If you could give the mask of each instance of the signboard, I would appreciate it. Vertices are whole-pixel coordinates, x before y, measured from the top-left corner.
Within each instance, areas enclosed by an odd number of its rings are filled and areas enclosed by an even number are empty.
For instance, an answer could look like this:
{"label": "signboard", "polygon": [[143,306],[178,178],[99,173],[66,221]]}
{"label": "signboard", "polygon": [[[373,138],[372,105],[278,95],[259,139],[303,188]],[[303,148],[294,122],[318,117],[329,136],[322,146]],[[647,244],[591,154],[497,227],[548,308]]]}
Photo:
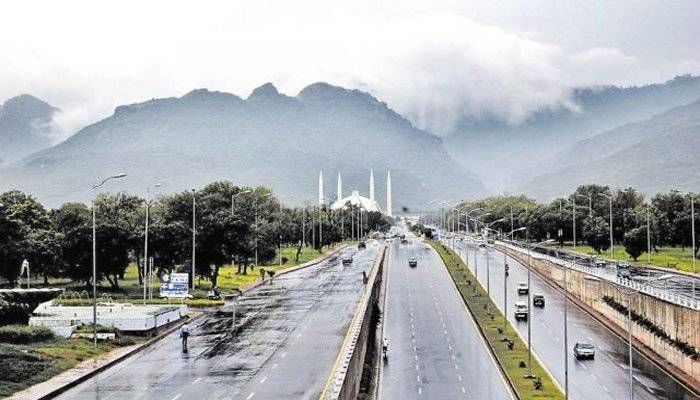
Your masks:
{"label": "signboard", "polygon": [[189,297],[189,273],[172,273],[163,277],[166,279],[161,283],[160,292],[160,297],[173,297],[180,298]]}

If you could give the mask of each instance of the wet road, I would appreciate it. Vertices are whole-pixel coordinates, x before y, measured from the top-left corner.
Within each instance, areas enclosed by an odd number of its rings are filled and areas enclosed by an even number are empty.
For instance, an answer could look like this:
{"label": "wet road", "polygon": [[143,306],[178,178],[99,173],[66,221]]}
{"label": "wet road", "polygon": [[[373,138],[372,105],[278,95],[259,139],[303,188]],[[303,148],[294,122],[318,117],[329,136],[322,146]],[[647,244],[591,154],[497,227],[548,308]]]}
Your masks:
{"label": "wet road", "polygon": [[362,271],[369,271],[380,247],[376,242],[369,242],[366,250],[345,249],[343,253],[355,255],[351,266],[326,262],[275,278],[274,284],[255,289],[236,301],[236,322],[232,324],[233,305],[227,304],[221,311],[209,314],[193,324],[188,353],[182,354],[178,334],[172,334],[140,353],[66,392],[58,399],[157,399],[161,400],[194,399],[317,399],[338,352],[363,288]]}
{"label": "wet road", "polygon": [[[508,388],[468,312],[465,307],[438,255],[425,244],[413,239],[411,244],[402,245],[396,239],[391,243],[385,316],[385,335],[389,341],[388,361],[384,365],[379,397],[386,400],[433,399],[489,399],[500,400],[512,398]],[[408,266],[408,257],[416,257],[418,265],[415,269]]]}
{"label": "wet road", "polygon": [[[570,302],[568,316],[569,321],[567,354],[569,366],[569,382],[570,398],[577,400],[618,399],[629,399],[628,350],[627,343],[617,337],[595,319]],[[532,349],[542,360],[560,384],[564,388],[563,310],[564,306],[564,296],[535,275],[531,274],[531,294],[544,294],[546,301],[545,308],[532,308]],[[634,399],[696,399],[688,392],[671,377],[634,350],[633,357]],[[513,315],[513,304],[518,300],[527,301],[527,295],[517,296],[517,283],[527,281],[527,269],[508,256],[507,262],[510,266],[510,273],[507,279],[508,318],[518,329],[523,337],[527,339],[527,322],[515,322]],[[489,248],[490,292],[498,306],[503,310],[504,266],[504,254]],[[470,246],[469,254],[470,266],[474,271],[474,257],[476,249],[480,282],[486,287],[487,275],[486,249]],[[596,360],[577,361],[573,355],[572,348],[577,341],[596,345]],[[458,242],[457,247],[464,258],[466,245]]]}

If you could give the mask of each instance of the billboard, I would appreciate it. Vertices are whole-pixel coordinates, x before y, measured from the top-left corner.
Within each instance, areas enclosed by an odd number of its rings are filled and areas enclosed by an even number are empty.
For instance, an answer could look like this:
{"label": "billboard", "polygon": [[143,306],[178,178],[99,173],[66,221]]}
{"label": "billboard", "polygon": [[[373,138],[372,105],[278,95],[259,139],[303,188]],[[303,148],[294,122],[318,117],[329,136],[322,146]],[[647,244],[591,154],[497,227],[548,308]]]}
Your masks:
{"label": "billboard", "polygon": [[189,273],[171,273],[171,274],[164,276],[165,280],[161,283],[160,292],[160,297],[189,297]]}

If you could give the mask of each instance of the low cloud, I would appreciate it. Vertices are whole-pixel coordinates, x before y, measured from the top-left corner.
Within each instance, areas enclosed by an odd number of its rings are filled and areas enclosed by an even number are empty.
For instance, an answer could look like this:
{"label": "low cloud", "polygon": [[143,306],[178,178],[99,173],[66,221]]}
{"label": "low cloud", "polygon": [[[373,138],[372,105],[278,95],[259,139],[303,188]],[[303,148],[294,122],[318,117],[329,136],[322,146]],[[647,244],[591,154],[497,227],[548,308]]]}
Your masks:
{"label": "low cloud", "polygon": [[[240,6],[231,2],[209,7],[191,7],[178,3],[135,3],[130,6],[114,6],[107,12],[90,2],[68,6],[51,3],[42,4],[43,12],[37,16],[30,5],[19,4],[5,20],[0,19],[0,50],[4,61],[0,65],[0,100],[21,93],[30,93],[61,109],[52,127],[58,141],[83,126],[108,116],[116,106],[161,97],[179,96],[194,88],[206,87],[245,96],[255,87],[272,80],[283,93],[294,94],[316,80],[369,91],[420,127],[439,135],[447,134],[462,118],[489,117],[517,125],[535,111],[560,107],[575,108],[568,97],[571,85],[612,82],[624,77],[628,79],[657,77],[658,66],[644,63],[614,47],[593,48],[572,53],[538,35],[482,23],[458,13],[431,14],[422,12],[388,13],[348,4],[319,6],[316,2],[288,4],[263,1]],[[27,32],[25,22],[29,17],[39,29]],[[14,40],[15,32],[24,32],[21,43]],[[168,17],[152,18],[161,15],[166,4]],[[132,13],[137,5],[140,13]]]}

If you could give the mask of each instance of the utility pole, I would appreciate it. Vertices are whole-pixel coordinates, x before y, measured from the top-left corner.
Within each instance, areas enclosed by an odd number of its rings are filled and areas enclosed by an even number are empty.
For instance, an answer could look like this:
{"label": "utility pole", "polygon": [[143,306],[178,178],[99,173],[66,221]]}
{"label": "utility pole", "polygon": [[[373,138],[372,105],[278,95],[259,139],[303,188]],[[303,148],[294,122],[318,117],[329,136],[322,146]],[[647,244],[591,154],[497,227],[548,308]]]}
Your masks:
{"label": "utility pole", "polygon": [[196,289],[195,288],[196,270],[195,264],[196,260],[195,261],[196,253],[196,194],[195,189],[192,189],[192,290]]}

